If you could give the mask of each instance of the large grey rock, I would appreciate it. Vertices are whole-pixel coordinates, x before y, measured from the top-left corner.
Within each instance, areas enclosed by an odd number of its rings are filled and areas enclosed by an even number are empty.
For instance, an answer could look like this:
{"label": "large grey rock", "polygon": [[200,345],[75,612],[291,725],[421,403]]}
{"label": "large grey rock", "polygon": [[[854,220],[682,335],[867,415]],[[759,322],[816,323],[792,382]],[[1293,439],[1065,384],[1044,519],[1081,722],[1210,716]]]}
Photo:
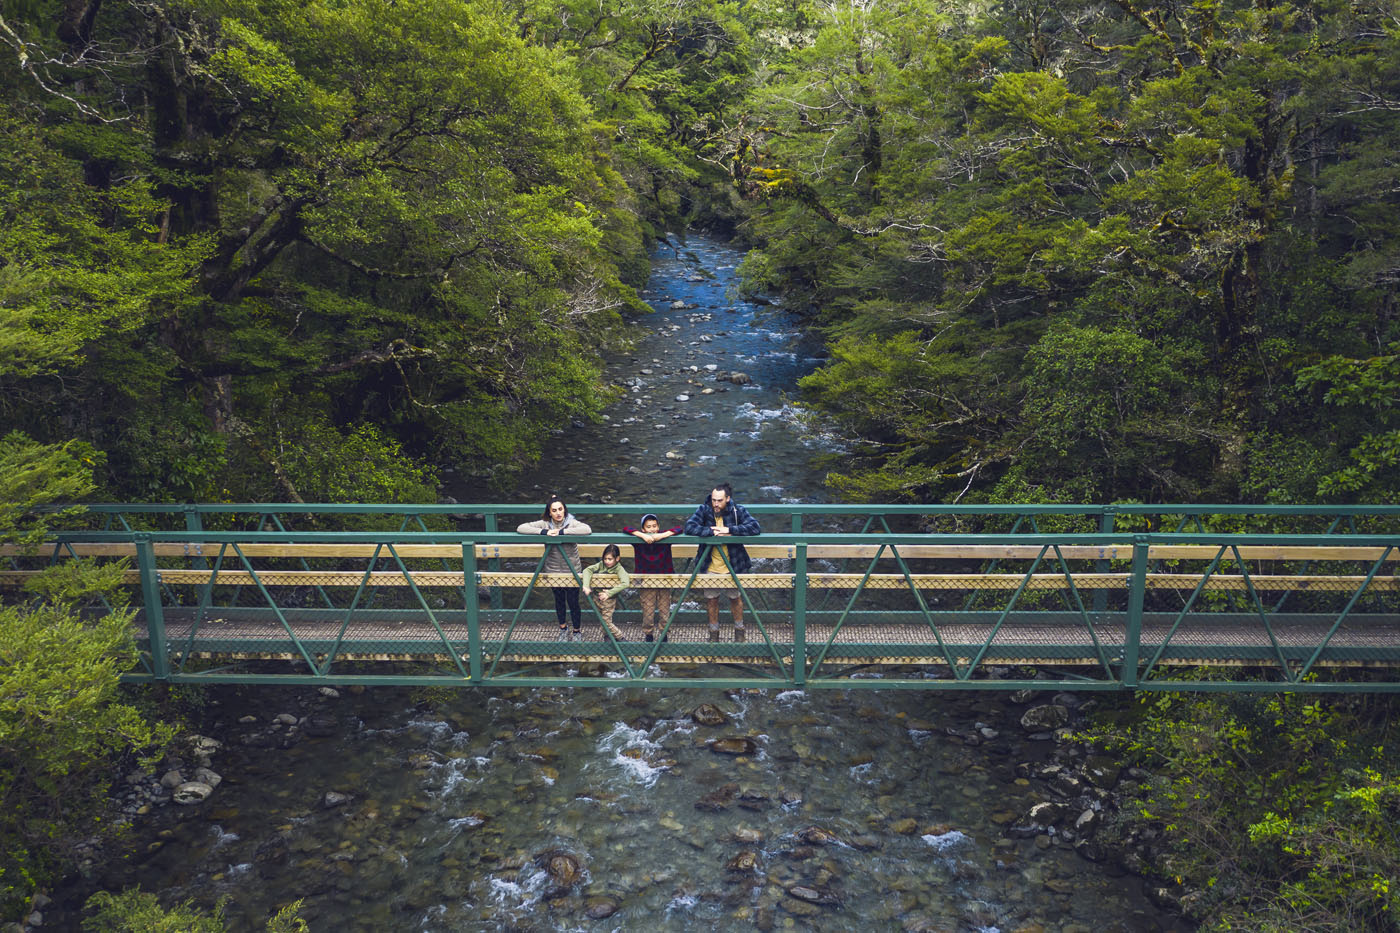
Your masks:
{"label": "large grey rock", "polygon": [[1112,758],[1105,756],[1092,756],[1085,761],[1084,772],[1089,782],[1095,786],[1106,790],[1111,789],[1117,784],[1121,771],[1121,765]]}
{"label": "large grey rock", "polygon": [[176,804],[187,805],[201,803],[211,795],[214,787],[199,781],[190,781],[181,784],[172,791],[172,799]]}
{"label": "large grey rock", "polygon": [[1064,706],[1056,704],[1044,704],[1029,708],[1023,716],[1020,721],[1023,728],[1029,732],[1053,731],[1068,724],[1070,716],[1069,710]]}
{"label": "large grey rock", "polygon": [[195,770],[193,777],[194,781],[206,784],[212,788],[215,788],[222,782],[222,776],[208,768],[201,767]]}

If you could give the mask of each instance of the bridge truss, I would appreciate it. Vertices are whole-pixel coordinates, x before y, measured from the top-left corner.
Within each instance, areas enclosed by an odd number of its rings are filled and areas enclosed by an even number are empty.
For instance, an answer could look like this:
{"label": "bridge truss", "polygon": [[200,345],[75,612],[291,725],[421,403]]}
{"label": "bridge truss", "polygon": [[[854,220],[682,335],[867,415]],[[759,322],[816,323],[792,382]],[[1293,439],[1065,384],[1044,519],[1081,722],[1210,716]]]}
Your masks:
{"label": "bridge truss", "polygon": [[[76,558],[126,562],[124,590],[116,598],[131,605],[140,665],[126,677],[133,682],[513,686],[1005,689],[1279,691],[1400,691],[1400,508],[1213,506],[752,506],[766,533],[743,540],[755,562],[750,573],[730,575],[742,598],[748,638],[736,644],[721,598],[722,642],[710,642],[693,560],[700,538],[672,538],[679,571],[662,580],[672,592],[672,611],[655,643],[642,641],[636,592],[625,595],[616,615],[621,641],[601,627],[593,601],[584,596],[583,641],[567,640],[556,624],[549,587],[578,585],[574,574],[544,574],[544,540],[503,530],[538,514],[538,505],[334,506],[329,505],[93,506],[40,550],[0,549],[0,586],[12,593],[45,565]],[[595,534],[569,539],[591,563],[610,542],[630,561],[632,538],[614,531],[647,511],[661,515],[663,527],[682,523],[691,506],[587,504],[572,509],[594,525]]]}

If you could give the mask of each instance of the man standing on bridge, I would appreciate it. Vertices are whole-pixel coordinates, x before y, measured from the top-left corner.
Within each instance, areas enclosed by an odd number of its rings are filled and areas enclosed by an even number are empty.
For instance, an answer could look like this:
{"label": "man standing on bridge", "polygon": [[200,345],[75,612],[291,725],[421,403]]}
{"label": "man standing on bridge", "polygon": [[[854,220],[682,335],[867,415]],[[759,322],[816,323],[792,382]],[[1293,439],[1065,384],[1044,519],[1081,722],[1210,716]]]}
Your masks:
{"label": "man standing on bridge", "polygon": [[[743,545],[731,542],[722,550],[712,543],[699,548],[696,559],[702,576],[708,576],[711,582],[702,590],[707,602],[709,641],[719,642],[719,598],[722,593],[729,599],[734,628],[734,642],[743,642],[745,638],[742,600],[730,574],[748,573],[752,561]],[[702,503],[685,523],[684,530],[687,535],[703,537],[718,536],[722,537],[758,535],[761,531],[758,521],[742,506],[733,500],[730,483],[721,483],[712,490],[708,499]]]}

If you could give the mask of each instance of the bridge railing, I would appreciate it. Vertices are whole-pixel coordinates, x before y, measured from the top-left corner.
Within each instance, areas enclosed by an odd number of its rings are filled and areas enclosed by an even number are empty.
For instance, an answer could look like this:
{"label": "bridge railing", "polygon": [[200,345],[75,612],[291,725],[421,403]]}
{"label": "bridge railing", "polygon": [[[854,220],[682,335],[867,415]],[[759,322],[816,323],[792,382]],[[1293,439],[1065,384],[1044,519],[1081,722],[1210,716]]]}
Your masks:
{"label": "bridge railing", "polygon": [[[670,592],[671,609],[652,643],[642,640],[637,592],[625,593],[615,618],[621,637],[602,628],[595,603],[585,596],[582,641],[558,630],[550,587],[578,585],[575,575],[544,574],[541,538],[500,531],[72,531],[56,535],[42,554],[1,551],[0,585],[17,586],[48,562],[76,557],[128,561],[126,597],[135,608],[142,665],[133,680],[506,684],[893,686],[958,689],[1051,685],[1075,689],[1400,690],[1400,535],[1103,533],[905,534],[867,528],[863,533],[773,533],[739,540],[755,559],[751,571],[722,581],[740,594],[747,638],[735,642],[726,592],[718,601],[721,641],[710,641],[706,585],[689,558],[713,539],[673,538],[678,573],[650,580]],[[601,532],[569,540],[590,563],[612,542],[630,566],[631,536]]]}
{"label": "bridge railing", "polygon": [[[796,534],[807,532],[1002,534],[1083,532],[1116,533],[1205,533],[1400,534],[1400,506],[1183,504],[1177,505],[1123,504],[952,505],[936,504],[826,504],[798,502],[745,504],[763,522],[765,531]],[[105,503],[89,505],[70,527],[96,531],[282,531],[350,530],[403,532],[441,530],[497,532],[511,530],[516,523],[540,516],[540,504],[366,504],[250,503],[152,504]],[[573,513],[602,526],[595,530],[619,530],[624,523],[635,524],[643,513],[657,513],[665,527],[682,522],[695,508],[695,503],[636,505],[588,501],[569,504]]]}

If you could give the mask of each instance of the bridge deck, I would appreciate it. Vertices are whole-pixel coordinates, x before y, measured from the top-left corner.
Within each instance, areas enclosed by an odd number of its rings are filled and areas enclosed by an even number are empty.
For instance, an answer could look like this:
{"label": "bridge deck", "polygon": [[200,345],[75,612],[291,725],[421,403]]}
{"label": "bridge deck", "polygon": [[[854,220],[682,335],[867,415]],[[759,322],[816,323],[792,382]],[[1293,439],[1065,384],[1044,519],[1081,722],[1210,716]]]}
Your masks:
{"label": "bridge deck", "polygon": [[[936,630],[915,613],[884,613],[881,621],[849,620],[837,629],[833,619],[807,618],[804,649],[809,660],[823,652],[830,663],[913,664],[967,663],[980,655],[983,664],[1027,664],[1096,665],[1121,662],[1128,642],[1128,625],[1122,613],[1093,613],[1090,626],[1077,613],[1013,613],[998,627],[998,613],[962,613],[936,622]],[[182,655],[270,659],[300,657],[297,644],[314,656],[331,654],[343,660],[464,657],[468,651],[469,628],[462,610],[436,613],[437,628],[420,613],[370,610],[371,617],[346,624],[331,610],[285,611],[291,633],[269,610],[216,611],[197,623],[197,610],[165,609],[166,637],[170,649]],[[1228,665],[1308,660],[1326,642],[1317,663],[1326,666],[1393,665],[1400,661],[1400,617],[1390,614],[1358,614],[1347,619],[1328,640],[1335,617],[1288,613],[1270,617],[1268,627],[1255,615],[1189,614],[1173,632],[1176,614],[1146,613],[1138,641],[1140,662],[1161,650],[1161,663]],[[480,637],[485,658],[517,662],[618,661],[618,648],[595,621],[585,620],[580,641],[567,641],[551,617],[522,620],[511,627],[509,612],[481,612]],[[684,617],[674,622],[655,660],[660,663],[695,663],[715,660],[792,658],[795,647],[792,621],[765,612],[762,628],[749,616],[746,642],[734,645],[728,620],[721,625],[722,643],[710,643],[704,618]],[[643,642],[637,622],[617,619],[627,638],[621,649],[630,657],[646,657],[654,646]]]}

